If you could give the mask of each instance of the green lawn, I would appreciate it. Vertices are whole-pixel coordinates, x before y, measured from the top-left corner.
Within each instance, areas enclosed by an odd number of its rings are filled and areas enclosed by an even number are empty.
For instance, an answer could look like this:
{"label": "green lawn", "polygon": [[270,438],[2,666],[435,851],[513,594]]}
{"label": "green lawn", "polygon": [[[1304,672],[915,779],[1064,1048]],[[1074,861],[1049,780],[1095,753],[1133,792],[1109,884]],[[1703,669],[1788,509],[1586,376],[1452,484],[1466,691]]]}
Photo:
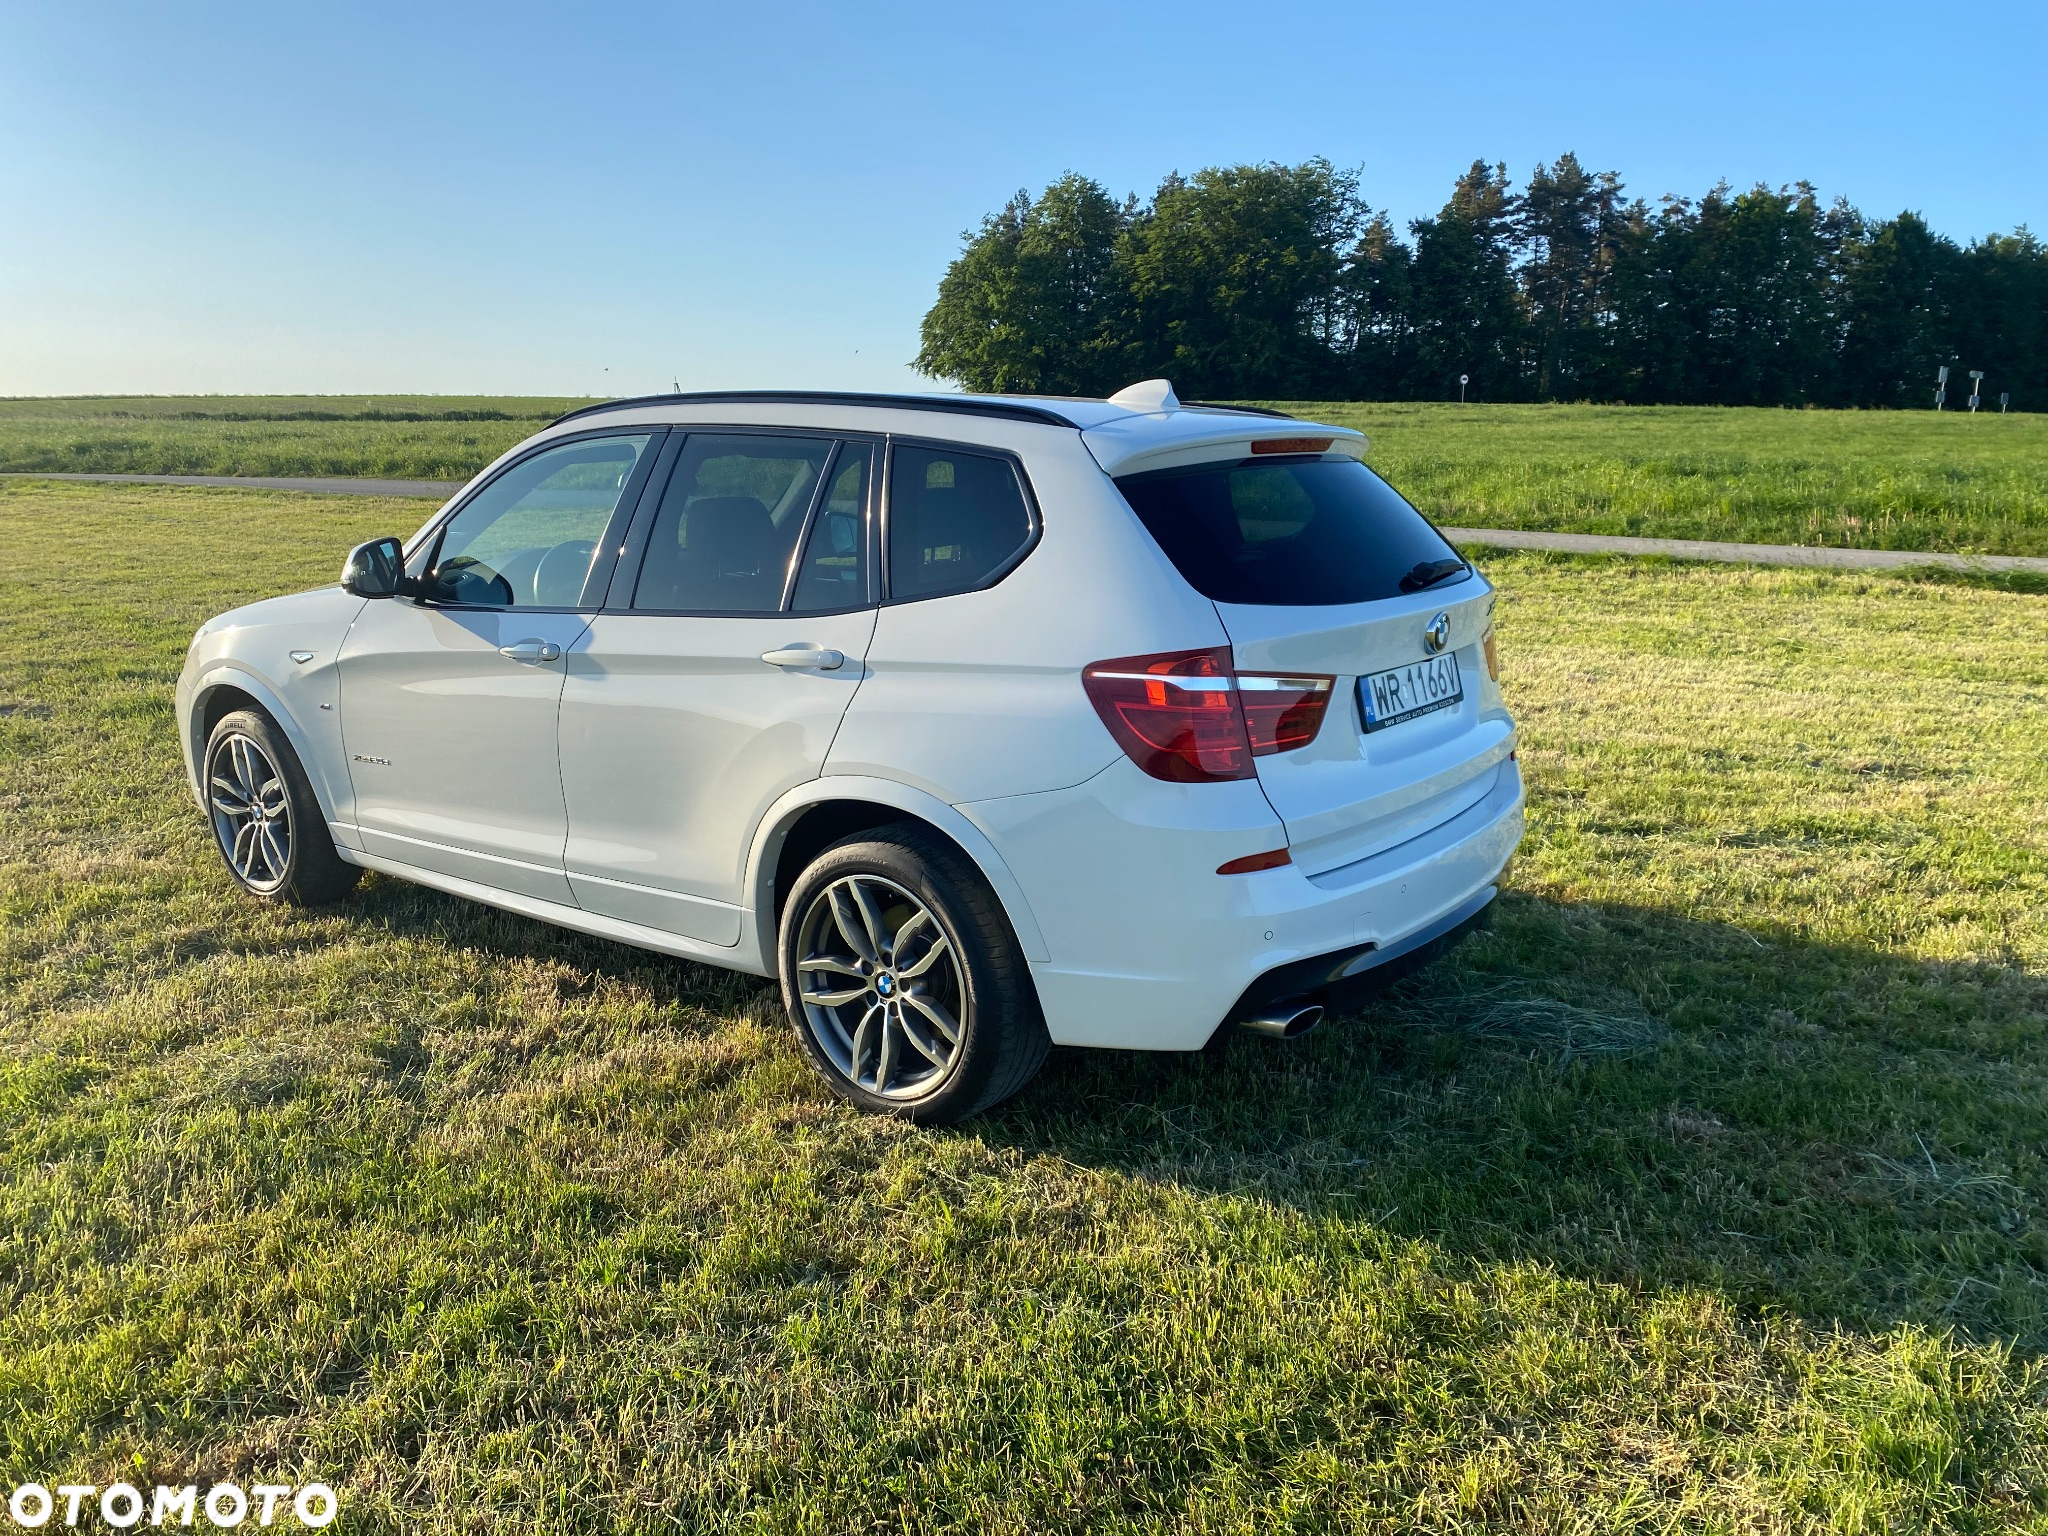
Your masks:
{"label": "green lawn", "polygon": [[2048,1530],[2048,601],[2024,593],[1865,575],[1495,557],[1508,688],[1524,726],[1533,823],[1495,929],[1370,1011],[1287,1048],[1250,1038],[1192,1060],[1058,1051],[1041,1081],[997,1114],[942,1134],[853,1116],[808,1075],[768,989],[374,878],[340,911],[277,913],[234,894],[180,781],[169,688],[193,625],[227,604],[328,578],[351,540],[409,525],[417,507],[343,498],[0,483],[0,1482],[331,1481],[348,1531],[1797,1531]]}
{"label": "green lawn", "polygon": [[2048,555],[2048,415],[1792,411],[1742,408],[1298,403],[1288,408],[1365,431],[1372,440],[1371,462],[1433,519],[1452,525],[1761,542],[2029,555]]}
{"label": "green lawn", "polygon": [[0,398],[0,471],[26,471],[385,477],[465,480],[504,450],[585,401],[504,397],[206,397]]}
{"label": "green lawn", "polygon": [[[1373,438],[1372,462],[1432,517],[1449,525],[2048,556],[2048,416],[1915,412],[1832,412],[1718,408],[1295,403],[1291,410],[1364,429]],[[501,398],[404,397],[0,399],[0,469],[270,475],[351,475],[462,479],[578,401]]]}

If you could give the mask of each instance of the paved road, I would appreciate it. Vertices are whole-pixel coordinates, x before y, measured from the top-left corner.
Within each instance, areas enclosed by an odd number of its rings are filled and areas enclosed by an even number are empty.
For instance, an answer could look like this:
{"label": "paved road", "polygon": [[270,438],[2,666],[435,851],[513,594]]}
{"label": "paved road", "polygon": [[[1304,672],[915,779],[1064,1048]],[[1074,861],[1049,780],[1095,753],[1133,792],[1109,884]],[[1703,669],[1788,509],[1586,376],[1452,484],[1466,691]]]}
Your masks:
{"label": "paved road", "polygon": [[0,478],[181,485],[306,492],[317,494],[340,494],[446,500],[465,482],[325,477],[319,478],[93,473],[51,473],[3,472]]}
{"label": "paved road", "polygon": [[[1684,560],[1851,569],[1882,569],[1932,565],[1961,570],[2048,572],[2048,557],[1966,556],[1946,553],[1749,544],[1724,542],[1451,527],[1442,531],[1456,543],[1474,546],[1554,550],[1566,552],[1664,556]],[[377,479],[5,472],[0,478],[43,479],[186,485],[445,500],[461,487],[461,482]]]}
{"label": "paved road", "polygon": [[1955,569],[1983,571],[2030,571],[2048,574],[2048,558],[1801,546],[1787,546],[1513,530],[1446,528],[1441,531],[1456,543],[1483,546],[1634,555],[1658,555],[1687,560],[1853,569],[1888,569],[1932,565]]}

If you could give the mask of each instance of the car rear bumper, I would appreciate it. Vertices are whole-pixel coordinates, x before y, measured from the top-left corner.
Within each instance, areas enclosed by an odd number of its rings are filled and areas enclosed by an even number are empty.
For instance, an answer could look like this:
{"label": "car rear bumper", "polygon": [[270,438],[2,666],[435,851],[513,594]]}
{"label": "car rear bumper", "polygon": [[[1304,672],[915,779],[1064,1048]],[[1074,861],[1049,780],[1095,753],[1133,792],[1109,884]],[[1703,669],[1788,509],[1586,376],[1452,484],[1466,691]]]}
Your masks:
{"label": "car rear bumper", "polygon": [[1283,965],[1255,979],[1226,1017],[1226,1025],[1264,1013],[1315,1002],[1336,1009],[1355,1007],[1386,986],[1432,962],[1489,919],[1498,888],[1490,884],[1468,901],[1403,938],[1384,944],[1370,942]]}
{"label": "car rear bumper", "polygon": [[1122,761],[1074,789],[974,803],[960,808],[986,832],[1021,885],[1046,941],[1048,958],[1031,966],[1051,1036],[1058,1044],[1153,1050],[1199,1050],[1225,1021],[1265,1003],[1321,994],[1341,1004],[1435,956],[1482,916],[1523,831],[1524,792],[1516,762],[1507,760],[1480,801],[1417,836],[1338,870],[1307,876],[1291,865],[1244,875],[1218,876],[1216,866],[1233,858],[1285,845],[1285,832],[1255,783],[1163,785]]}

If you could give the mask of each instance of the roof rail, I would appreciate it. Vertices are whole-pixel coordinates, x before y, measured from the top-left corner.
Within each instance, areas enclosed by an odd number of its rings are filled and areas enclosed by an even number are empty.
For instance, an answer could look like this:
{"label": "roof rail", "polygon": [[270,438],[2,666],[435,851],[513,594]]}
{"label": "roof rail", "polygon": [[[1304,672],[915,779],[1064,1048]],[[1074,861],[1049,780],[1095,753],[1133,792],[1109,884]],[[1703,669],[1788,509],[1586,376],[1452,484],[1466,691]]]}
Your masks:
{"label": "roof rail", "polygon": [[579,408],[556,418],[552,425],[600,412],[647,406],[727,402],[854,405],[986,416],[1073,428],[1079,424],[1053,410],[1010,402],[974,398],[817,391],[739,390],[671,393],[625,398]]}

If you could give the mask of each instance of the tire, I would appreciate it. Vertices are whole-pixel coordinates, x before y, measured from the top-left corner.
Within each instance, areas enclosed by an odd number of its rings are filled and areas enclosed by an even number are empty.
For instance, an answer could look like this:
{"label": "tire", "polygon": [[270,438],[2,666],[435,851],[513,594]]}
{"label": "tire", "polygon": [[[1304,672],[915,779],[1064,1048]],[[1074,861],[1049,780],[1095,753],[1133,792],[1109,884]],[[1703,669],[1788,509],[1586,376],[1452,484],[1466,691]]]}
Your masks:
{"label": "tire", "polygon": [[225,715],[212,730],[203,755],[201,780],[216,845],[231,876],[247,893],[263,901],[304,906],[325,905],[341,900],[358,882],[363,871],[339,858],[320,807],[301,764],[288,739],[268,715],[256,710],[238,710]]}
{"label": "tire", "polygon": [[930,1126],[949,1125],[989,1108],[1018,1092],[1041,1068],[1050,1045],[1024,955],[996,896],[971,862],[942,837],[907,822],[861,832],[829,847],[807,867],[790,892],[779,925],[779,966],[785,1007],[805,1052],[836,1093],[864,1110]]}

